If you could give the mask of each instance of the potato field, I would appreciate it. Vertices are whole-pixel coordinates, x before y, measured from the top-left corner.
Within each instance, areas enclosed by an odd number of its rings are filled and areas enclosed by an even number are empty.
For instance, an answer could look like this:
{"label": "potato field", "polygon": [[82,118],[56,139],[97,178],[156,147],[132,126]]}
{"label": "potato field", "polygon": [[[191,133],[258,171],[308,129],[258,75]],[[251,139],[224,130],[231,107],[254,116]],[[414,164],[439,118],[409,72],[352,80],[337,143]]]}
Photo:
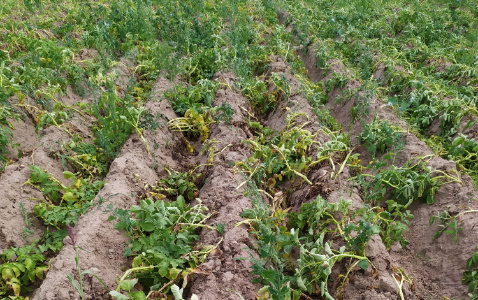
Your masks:
{"label": "potato field", "polygon": [[467,0],[1,0],[0,9],[0,299],[35,300],[153,299],[160,300],[308,300],[312,299],[343,300],[425,300],[478,299],[478,2]]}

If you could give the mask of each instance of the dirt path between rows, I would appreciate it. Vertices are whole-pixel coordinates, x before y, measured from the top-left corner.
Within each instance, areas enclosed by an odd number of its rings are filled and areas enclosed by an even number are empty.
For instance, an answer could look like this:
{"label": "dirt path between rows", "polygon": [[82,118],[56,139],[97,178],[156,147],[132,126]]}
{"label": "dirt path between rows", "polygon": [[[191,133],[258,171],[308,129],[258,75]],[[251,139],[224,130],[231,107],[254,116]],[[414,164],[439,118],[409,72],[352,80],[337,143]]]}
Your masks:
{"label": "dirt path between rows", "polygon": [[247,114],[241,107],[246,109],[250,106],[247,101],[234,86],[235,75],[231,73],[221,73],[216,76],[218,81],[226,83],[233,89],[223,88],[218,91],[212,106],[220,106],[224,103],[228,103],[235,112],[231,124],[219,123],[211,127],[210,139],[218,141],[215,145],[218,153],[214,159],[214,165],[211,170],[211,174],[208,179],[208,183],[204,185],[200,191],[199,197],[209,209],[217,212],[216,217],[209,221],[209,225],[225,224],[225,229],[222,238],[217,231],[203,230],[201,237],[201,243],[207,245],[216,244],[223,239],[217,251],[209,256],[205,262],[199,266],[202,271],[209,272],[208,276],[198,275],[193,282],[190,292],[197,295],[201,299],[240,299],[239,294],[246,300],[254,300],[260,286],[251,283],[253,276],[250,271],[252,264],[249,260],[238,260],[238,258],[250,258],[250,253],[247,249],[252,246],[247,227],[242,225],[236,228],[236,224],[243,220],[240,216],[244,209],[251,207],[251,200],[243,195],[244,189],[235,189],[244,179],[243,175],[234,172],[233,168],[235,163],[244,159],[251,155],[250,150],[241,142],[249,137],[243,129],[246,124]]}

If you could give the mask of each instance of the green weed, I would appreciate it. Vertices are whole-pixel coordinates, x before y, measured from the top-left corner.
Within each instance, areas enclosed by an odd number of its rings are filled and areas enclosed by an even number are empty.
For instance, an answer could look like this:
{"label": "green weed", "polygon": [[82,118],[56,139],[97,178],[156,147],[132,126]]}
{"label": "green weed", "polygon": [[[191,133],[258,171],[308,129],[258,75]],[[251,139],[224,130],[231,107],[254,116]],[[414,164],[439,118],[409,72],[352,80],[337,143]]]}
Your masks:
{"label": "green weed", "polygon": [[4,104],[3,100],[7,100],[2,98],[2,92],[0,88],[0,172],[4,170],[8,162],[7,154],[9,154],[8,147],[9,146],[13,148],[18,146],[13,140],[13,135],[11,130],[14,129],[12,123],[7,119],[16,119],[20,121],[18,114],[14,113],[13,109]]}
{"label": "green weed", "polygon": [[478,299],[478,252],[474,252],[471,257],[467,260],[466,265],[466,270],[463,274],[463,278],[462,282],[464,285],[468,285],[469,297],[469,299],[473,300]]}
{"label": "green weed", "polygon": [[464,228],[458,226],[458,218],[463,215],[469,213],[474,213],[478,212],[478,210],[466,210],[454,215],[450,214],[449,210],[450,206],[447,209],[441,212],[439,211],[434,215],[429,218],[430,225],[436,224],[439,228],[438,232],[433,236],[433,240],[437,239],[444,233],[452,235],[455,245],[458,241],[458,234],[459,230]]}

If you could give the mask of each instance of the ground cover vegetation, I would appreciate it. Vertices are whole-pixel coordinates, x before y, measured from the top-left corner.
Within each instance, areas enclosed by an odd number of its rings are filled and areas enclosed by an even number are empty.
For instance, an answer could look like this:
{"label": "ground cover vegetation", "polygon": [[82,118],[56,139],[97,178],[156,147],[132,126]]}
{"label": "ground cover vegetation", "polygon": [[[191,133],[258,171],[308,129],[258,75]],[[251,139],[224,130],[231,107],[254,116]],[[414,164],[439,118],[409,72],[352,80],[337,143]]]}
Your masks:
{"label": "ground cover vegetation", "polygon": [[[369,249],[379,243],[384,256],[411,243],[409,228],[417,206],[434,206],[440,188],[454,184],[464,186],[467,174],[478,184],[476,128],[478,7],[469,1],[333,1],[283,0],[225,1],[104,0],[63,2],[54,0],[22,1],[6,0],[0,6],[0,171],[5,174],[31,157],[22,189],[32,188],[30,212],[19,202],[24,221],[22,244],[6,244],[0,230],[0,297],[6,299],[29,299],[52,269],[52,265],[68,240],[74,248],[77,274],[66,274],[75,298],[90,299],[84,278],[91,276],[102,285],[104,297],[119,299],[196,299],[194,278],[209,275],[202,266],[209,256],[220,255],[225,234],[240,226],[248,228],[247,257],[232,257],[228,259],[249,261],[256,289],[248,296],[232,290],[231,295],[253,299],[354,299],[353,292],[369,298],[379,294],[400,299],[442,295],[421,286],[415,289],[415,280],[399,266],[381,267]],[[137,203],[130,207],[118,207],[98,195],[112,166],[130,137],[138,139],[156,165],[155,151],[169,142],[160,145],[147,136],[162,128],[181,135],[181,156],[175,167],[165,165],[156,173],[164,175],[154,184],[144,183],[138,174],[129,174],[143,185],[140,193],[128,195]],[[129,239],[121,253],[130,260],[111,287],[94,271],[81,269],[84,245],[78,245],[75,227],[89,212],[109,215],[108,220]],[[201,189],[210,179],[208,169],[223,165],[243,178],[235,190],[250,199],[250,205],[240,213],[243,220],[232,226],[214,222],[217,208],[208,207],[200,200]],[[450,208],[426,216],[436,233],[421,239],[438,240],[444,232],[454,244],[460,242],[461,217],[475,215],[476,201],[471,194],[467,208],[457,213]],[[345,103],[355,96],[361,100],[350,109],[350,127],[360,123],[361,131],[356,137],[335,118],[327,106],[330,94],[355,80],[361,83],[360,89],[344,91],[337,101]],[[468,256],[461,267],[459,287],[446,297],[468,293],[469,299],[478,299],[478,256],[474,249],[466,249]],[[249,134],[241,143],[217,149],[211,133],[221,126],[244,126]],[[316,51],[314,67],[327,74],[338,59],[348,68],[344,73],[335,72],[324,82],[311,80],[302,57],[310,48]],[[159,77],[173,82],[159,100],[169,103],[174,119],[146,107]],[[435,155],[412,155],[406,162],[400,159],[410,132],[426,142]],[[372,94],[406,121],[406,127],[370,115]],[[239,92],[248,100],[247,108],[226,102],[215,106],[215,98],[222,90]],[[19,126],[30,122],[38,145],[29,148],[16,138]],[[227,147],[248,149],[249,157],[231,162],[221,162],[221,155]],[[457,168],[443,170],[430,167],[430,161],[438,156],[456,163]],[[35,151],[43,151],[62,168],[57,173],[48,163],[34,162]],[[222,236],[218,244],[203,244],[201,238],[208,234]],[[352,290],[359,277],[374,283]],[[380,274],[389,274],[393,287],[385,288]],[[234,82],[217,80],[223,73],[234,73]],[[363,162],[356,146],[362,146],[371,159]],[[53,142],[47,138],[55,130],[62,136]],[[295,193],[304,191],[299,202],[293,202]],[[78,120],[89,123],[82,130]],[[331,201],[335,191],[340,197]]]}

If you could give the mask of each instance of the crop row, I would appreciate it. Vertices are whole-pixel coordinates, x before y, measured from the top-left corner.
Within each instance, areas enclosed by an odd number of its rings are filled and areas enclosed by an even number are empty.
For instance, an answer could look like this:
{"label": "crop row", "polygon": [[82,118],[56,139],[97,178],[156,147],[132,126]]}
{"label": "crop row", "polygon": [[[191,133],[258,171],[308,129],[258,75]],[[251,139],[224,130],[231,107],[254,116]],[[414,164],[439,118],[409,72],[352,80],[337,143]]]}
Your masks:
{"label": "crop row", "polygon": [[[478,28],[476,21],[477,9],[475,5],[470,3],[451,2],[435,5],[434,0],[425,3],[413,1],[402,3],[399,7],[392,1],[370,2],[365,5],[361,2],[339,3],[330,3],[298,1],[283,4],[291,14],[295,32],[301,32],[298,36],[301,44],[307,47],[313,44],[317,54],[317,67],[326,72],[331,67],[327,60],[339,59],[347,66],[349,73],[332,78],[328,85],[335,87],[356,79],[360,80],[363,90],[380,98],[387,105],[394,107],[399,115],[407,121],[416,133],[424,139],[437,155],[456,161],[461,169],[465,169],[476,182],[476,161],[477,145],[475,140],[476,130],[478,72],[476,62],[476,39]],[[345,102],[351,95],[343,95],[342,98]],[[367,100],[362,105],[367,106]]]}
{"label": "crop row", "polygon": [[[385,195],[408,207],[414,200],[421,199],[434,204],[434,193],[440,189],[435,184],[442,179],[458,182],[464,187],[458,173],[448,167],[437,170],[429,167],[444,165],[439,162],[432,163],[426,149],[413,152],[429,157],[404,163],[403,156],[407,157],[416,141],[409,137],[409,129],[428,144],[438,156],[454,160],[459,168],[471,176],[476,183],[475,159],[477,150],[475,138],[476,102],[477,97],[476,62],[473,58],[476,54],[476,7],[465,3],[454,3],[435,5],[412,2],[400,4],[385,1],[377,5],[356,2],[344,3],[328,3],[301,1],[283,3],[282,8],[288,12],[284,17],[284,21],[292,30],[305,52],[315,53],[314,67],[308,68],[314,78],[323,82],[331,101],[336,101],[328,107],[339,107],[333,116],[348,116],[351,134],[357,135],[357,141],[370,151],[373,159],[368,172],[357,177],[364,193],[364,200],[376,203],[384,199]],[[468,202],[469,207],[464,209],[456,217],[446,209],[430,217],[430,224],[441,224],[440,229],[433,239],[439,238],[443,233],[452,234],[456,243],[458,239],[458,217],[474,211],[474,200],[467,200],[471,196],[464,196],[463,200]],[[472,274],[474,253],[468,261],[463,283],[469,284],[470,298],[476,297],[476,280]],[[395,113],[407,121],[408,125],[398,120],[385,110],[392,106]],[[363,131],[357,129],[362,124]]]}

